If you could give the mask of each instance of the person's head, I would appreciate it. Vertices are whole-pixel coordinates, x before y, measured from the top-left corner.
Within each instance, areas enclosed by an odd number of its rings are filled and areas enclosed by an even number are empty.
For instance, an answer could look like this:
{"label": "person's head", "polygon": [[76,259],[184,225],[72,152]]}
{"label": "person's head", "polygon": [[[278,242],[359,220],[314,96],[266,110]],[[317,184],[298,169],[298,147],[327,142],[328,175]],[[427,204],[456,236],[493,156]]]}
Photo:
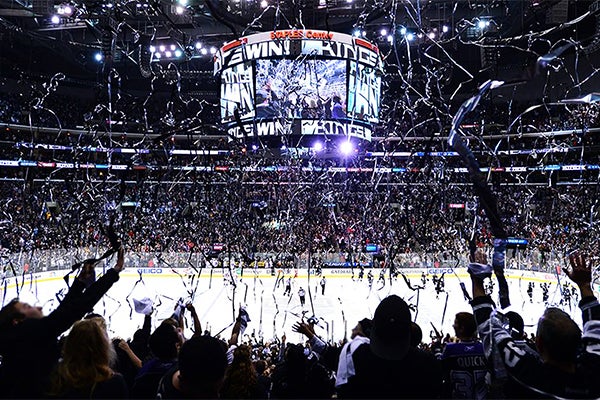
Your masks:
{"label": "person's head", "polygon": [[341,99],[340,96],[336,95],[334,95],[332,99],[333,101],[333,103],[341,103]]}
{"label": "person's head", "polygon": [[569,316],[569,315],[560,309],[551,307],[547,309],[539,320],[536,335],[536,346],[543,361],[555,364],[561,366],[569,366],[575,362],[577,351],[581,341],[581,331],[575,322]]}
{"label": "person's head", "polygon": [[58,393],[73,387],[81,387],[109,379],[113,374],[111,367],[115,362],[116,354],[106,332],[97,319],[91,318],[75,322],[63,345],[62,360],[58,368],[58,378],[55,382],[55,388]]}
{"label": "person's head", "polygon": [[176,358],[180,347],[182,344],[181,336],[175,327],[170,324],[160,324],[149,338],[149,346],[153,354],[158,358],[162,360],[172,360]]}
{"label": "person's head", "polygon": [[415,322],[411,320],[411,327],[410,331],[411,335],[410,346],[414,348],[417,348],[422,341],[422,339],[423,335],[422,330],[419,325]]}
{"label": "person's head", "polygon": [[266,103],[269,101],[269,97],[270,97],[267,91],[260,90],[256,92],[256,100],[255,98],[256,104]]}
{"label": "person's head", "polygon": [[363,318],[365,319],[360,320],[357,324],[352,330],[351,335],[351,339],[353,339],[357,336],[370,337],[372,325],[372,321],[367,318]]}
{"label": "person's head", "polygon": [[285,350],[284,357],[286,365],[291,371],[303,371],[305,367],[306,363],[306,357],[304,351],[304,347],[300,344],[288,343]]}
{"label": "person's head", "polygon": [[411,316],[410,310],[406,302],[396,295],[391,295],[381,301],[376,310],[372,321],[373,325],[370,338],[370,345],[371,349],[375,355],[381,358],[392,360],[399,360],[403,359],[409,349],[410,342]]}
{"label": "person's head", "polygon": [[92,320],[99,324],[101,328],[103,328],[106,332],[108,327],[107,326],[106,321],[102,315],[95,313],[89,313],[84,316],[85,321],[86,320]]}
{"label": "person's head", "polygon": [[179,321],[172,317],[170,317],[162,321],[161,325],[165,324],[173,326],[179,334],[181,342],[185,341],[184,335],[183,334],[183,330],[181,329]]}
{"label": "person's head", "polygon": [[453,325],[455,332],[456,337],[461,340],[471,340],[475,338],[477,333],[477,327],[475,319],[473,314],[468,312],[460,312],[455,315],[455,319]]}
{"label": "person's head", "polygon": [[0,330],[4,330],[21,322],[26,319],[39,319],[44,317],[41,307],[34,307],[27,303],[22,302],[17,298],[12,300],[0,310]]}
{"label": "person's head", "polygon": [[266,361],[264,360],[256,360],[258,361],[254,361],[254,366],[256,371],[258,375],[263,375],[267,369],[268,365]]}
{"label": "person's head", "polygon": [[178,359],[179,369],[179,381],[182,392],[187,395],[208,396],[216,397],[217,394],[222,384],[227,366],[227,360],[225,346],[220,340],[210,336],[196,336],[185,342],[181,348]]}

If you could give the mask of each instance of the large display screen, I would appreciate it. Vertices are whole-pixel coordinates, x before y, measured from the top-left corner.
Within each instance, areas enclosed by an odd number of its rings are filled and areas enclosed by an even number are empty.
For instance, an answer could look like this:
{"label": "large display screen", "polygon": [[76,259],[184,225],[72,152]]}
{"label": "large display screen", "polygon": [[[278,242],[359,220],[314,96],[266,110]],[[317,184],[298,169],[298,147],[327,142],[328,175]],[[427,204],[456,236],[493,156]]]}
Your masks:
{"label": "large display screen", "polygon": [[227,43],[214,55],[215,73],[221,76],[221,119],[230,138],[254,140],[259,137],[267,142],[273,136],[273,143],[278,144],[278,139],[285,136],[287,142],[304,140],[308,143],[315,136],[331,135],[352,137],[364,140],[371,140],[373,125],[379,121],[383,60],[376,45],[365,40],[341,33],[313,30],[292,29],[256,33]]}
{"label": "large display screen", "polygon": [[346,118],[347,114],[346,98],[347,88],[347,60],[321,60],[311,59],[297,60],[275,59],[262,59],[256,61],[256,119],[271,118],[334,119]]}
{"label": "large display screen", "polygon": [[354,61],[350,61],[348,102],[348,115],[353,118],[362,119],[371,122],[379,122],[379,116],[381,77],[374,68],[358,63]]}
{"label": "large display screen", "polygon": [[234,120],[236,109],[241,120],[254,117],[254,82],[251,63],[242,63],[223,70],[221,76],[221,90],[220,105],[222,121],[226,123]]}

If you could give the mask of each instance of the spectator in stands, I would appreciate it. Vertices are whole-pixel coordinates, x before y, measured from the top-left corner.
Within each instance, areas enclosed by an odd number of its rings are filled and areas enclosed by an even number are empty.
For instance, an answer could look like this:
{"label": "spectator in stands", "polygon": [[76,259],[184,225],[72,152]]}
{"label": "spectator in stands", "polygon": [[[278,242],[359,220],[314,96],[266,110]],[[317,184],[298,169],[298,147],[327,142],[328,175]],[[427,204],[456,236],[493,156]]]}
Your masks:
{"label": "spectator in stands", "polygon": [[118,253],[116,265],[95,282],[94,264],[85,263],[60,305],[49,316],[44,316],[40,307],[33,307],[16,299],[10,302],[0,310],[0,353],[3,357],[0,381],[0,395],[11,398],[20,397],[40,397],[48,387],[48,380],[50,373],[58,361],[60,353],[57,337],[85,315],[119,278],[119,272],[124,268],[124,253],[122,247]]}
{"label": "spectator in stands", "polygon": [[135,378],[131,392],[131,398],[151,398],[156,395],[160,380],[168,371],[176,365],[178,352],[183,343],[183,339],[176,328],[171,324],[160,324],[150,337],[149,344],[152,353],[154,357],[144,364]]}
{"label": "spectator in stands", "polygon": [[63,398],[128,398],[128,391],[126,382],[122,375],[114,372],[110,366],[117,358],[104,326],[98,319],[92,318],[76,322],[65,341],[61,360],[57,367],[56,371],[53,375],[50,392],[52,396]]}
{"label": "spectator in stands", "polygon": [[447,343],[441,357],[444,376],[444,398],[468,398],[481,400],[487,398],[488,389],[486,381],[488,373],[488,367],[482,343],[477,340],[477,327],[473,314],[466,312],[460,312],[456,314],[453,326],[458,342],[454,343]]}
{"label": "spectator in stands", "polygon": [[356,372],[354,376],[349,378],[347,384],[342,386],[338,393],[340,397],[355,398],[435,398],[441,394],[442,378],[442,372],[440,362],[432,355],[421,350],[410,347],[411,314],[407,304],[399,296],[391,295],[381,301],[375,312],[372,327],[369,344],[363,344],[354,352],[353,361]]}
{"label": "spectator in stands", "polygon": [[352,358],[354,353],[358,347],[365,343],[369,344],[370,340],[369,337],[371,332],[372,322],[369,318],[365,318],[360,321],[357,324],[352,330],[351,337],[351,341],[345,344],[342,349],[339,357],[335,387],[340,387],[348,382],[348,378],[354,375],[355,371],[353,360]]}
{"label": "spectator in stands", "polygon": [[276,366],[271,376],[273,384],[271,394],[271,398],[329,398],[334,392],[334,381],[330,373],[317,359],[314,355],[309,359],[305,354],[303,345],[297,344],[287,344],[284,354],[284,360]]}
{"label": "spectator in stands", "polygon": [[221,391],[221,397],[228,399],[240,399],[257,398],[266,399],[268,394],[266,388],[259,385],[258,376],[251,359],[251,348],[246,345],[240,345],[234,350],[232,363],[228,366]]}
{"label": "spectator in stands", "polygon": [[417,348],[421,345],[423,337],[422,329],[421,328],[416,322],[412,321],[411,324],[411,347]]}
{"label": "spectator in stands", "polygon": [[[498,318],[492,316],[495,306],[490,297],[485,295],[483,279],[491,274],[491,267],[484,269],[469,265],[473,291],[472,305],[480,334],[484,343],[493,343],[499,354],[502,368],[519,383],[520,392],[518,397],[591,398],[600,398],[600,382],[597,377],[600,372],[600,356],[596,350],[600,344],[600,324],[596,321],[600,320],[600,306],[591,288],[591,265],[587,263],[584,256],[578,252],[569,256],[571,269],[565,271],[570,279],[578,286],[581,296],[580,306],[583,316],[583,335],[575,322],[564,312],[556,308],[548,308],[538,321],[536,344],[539,354],[539,358],[521,349],[505,329]],[[488,261],[482,254],[479,259],[474,261],[480,265],[485,265]]]}
{"label": "spectator in stands", "polygon": [[165,374],[159,384],[158,394],[163,398],[217,398],[221,388],[227,366],[227,360],[225,344],[213,337],[207,336],[196,336],[185,342],[181,348],[178,359],[178,367]]}
{"label": "spectator in stands", "polygon": [[270,372],[268,368],[269,364],[264,360],[260,359],[253,362],[255,369],[257,373],[258,377],[257,381],[260,389],[258,390],[266,392],[268,398],[270,394],[271,383]]}

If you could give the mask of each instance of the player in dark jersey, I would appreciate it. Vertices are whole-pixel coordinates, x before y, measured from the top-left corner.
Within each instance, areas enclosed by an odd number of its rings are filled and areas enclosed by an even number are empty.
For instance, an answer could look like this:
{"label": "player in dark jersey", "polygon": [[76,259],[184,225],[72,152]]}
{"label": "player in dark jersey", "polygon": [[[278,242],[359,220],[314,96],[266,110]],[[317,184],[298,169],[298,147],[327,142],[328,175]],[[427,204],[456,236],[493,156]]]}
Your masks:
{"label": "player in dark jersey", "polygon": [[488,371],[483,344],[476,339],[477,335],[477,328],[473,314],[466,312],[458,312],[455,317],[453,327],[459,342],[447,344],[441,356],[444,375],[444,392],[443,397],[447,398],[460,399],[464,398],[481,400],[486,398],[488,390],[486,379]]}

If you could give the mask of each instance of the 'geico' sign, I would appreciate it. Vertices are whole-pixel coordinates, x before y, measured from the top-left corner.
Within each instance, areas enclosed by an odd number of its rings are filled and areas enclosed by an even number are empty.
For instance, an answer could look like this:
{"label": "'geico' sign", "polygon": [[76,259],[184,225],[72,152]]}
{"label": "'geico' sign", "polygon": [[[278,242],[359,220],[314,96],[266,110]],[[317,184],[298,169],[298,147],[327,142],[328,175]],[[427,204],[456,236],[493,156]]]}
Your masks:
{"label": "'geico' sign", "polygon": [[162,269],[160,268],[138,268],[137,271],[140,274],[162,274]]}

